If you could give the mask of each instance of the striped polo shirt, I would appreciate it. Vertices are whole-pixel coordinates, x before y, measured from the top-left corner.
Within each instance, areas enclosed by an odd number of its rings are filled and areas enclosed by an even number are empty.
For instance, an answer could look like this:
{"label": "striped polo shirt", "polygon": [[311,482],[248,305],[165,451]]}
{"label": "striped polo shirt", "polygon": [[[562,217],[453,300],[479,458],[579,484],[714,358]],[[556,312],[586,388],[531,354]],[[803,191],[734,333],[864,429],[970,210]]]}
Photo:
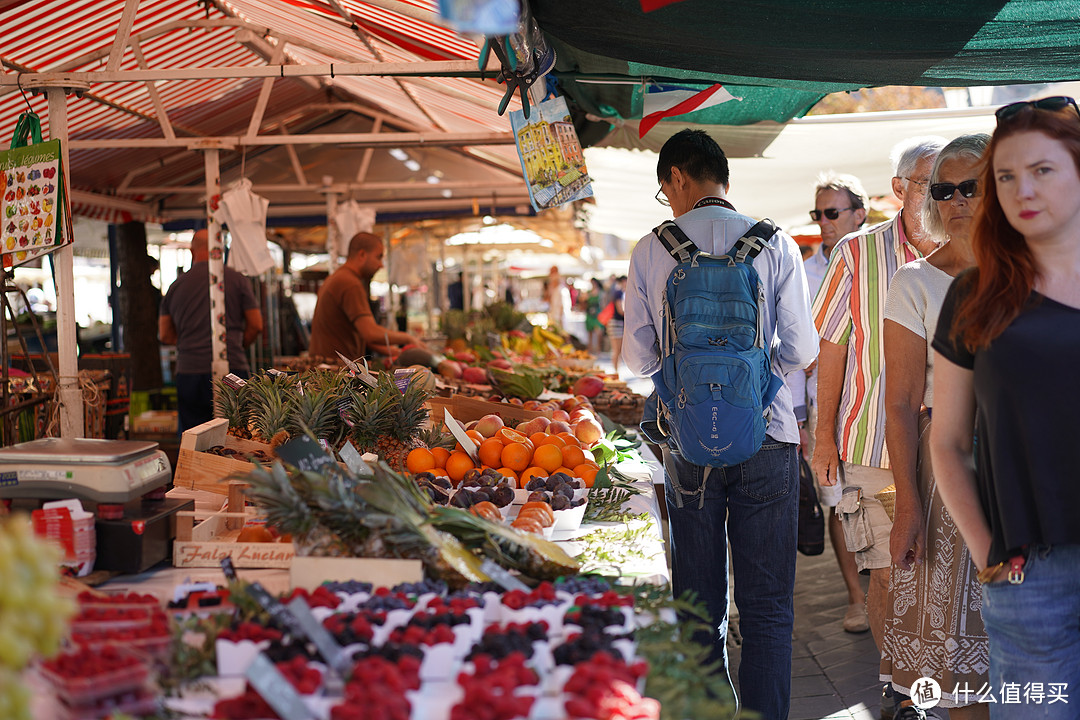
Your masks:
{"label": "striped polo shirt", "polygon": [[883,325],[885,303],[889,282],[899,266],[923,256],[905,237],[900,212],[894,218],[842,239],[833,250],[825,276],[814,300],[812,312],[820,337],[833,343],[847,346],[844,382],[837,418],[837,443],[840,459],[850,463],[887,469],[889,463],[885,440],[885,419]]}

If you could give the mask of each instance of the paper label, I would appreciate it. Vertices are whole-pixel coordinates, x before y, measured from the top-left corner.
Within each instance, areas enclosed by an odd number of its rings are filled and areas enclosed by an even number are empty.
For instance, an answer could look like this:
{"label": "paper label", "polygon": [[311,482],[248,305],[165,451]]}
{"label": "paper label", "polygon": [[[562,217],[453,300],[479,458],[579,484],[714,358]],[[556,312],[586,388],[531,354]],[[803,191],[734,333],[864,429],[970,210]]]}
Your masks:
{"label": "paper label", "polygon": [[316,441],[305,435],[300,435],[277,447],[276,453],[282,461],[297,468],[298,470],[328,474],[344,475],[336,460]]}
{"label": "paper label", "polygon": [[474,440],[467,435],[463,425],[453,417],[448,408],[444,410],[444,422],[446,426],[465,451],[470,457],[474,463],[479,464],[478,449]]}
{"label": "paper label", "polygon": [[362,475],[370,475],[372,472],[371,468],[364,461],[360,453],[350,441],[346,441],[338,453],[339,457],[349,470],[355,474]]}
{"label": "paper label", "polygon": [[337,352],[338,357],[349,371],[351,375],[358,378],[366,384],[372,387],[377,387],[377,379],[365,369],[360,367],[357,363],[347,358],[339,352]]}
{"label": "paper label", "polygon": [[495,582],[508,591],[519,590],[526,593],[530,592],[530,588],[492,560],[488,559],[483,561],[481,565],[481,570],[486,574]]}
{"label": "paper label", "polygon": [[280,717],[292,720],[313,720],[314,716],[292,684],[283,676],[266,656],[260,653],[248,668],[246,678],[250,684]]}
{"label": "paper label", "polygon": [[303,598],[298,596],[291,601],[287,607],[328,665],[329,665],[339,672],[346,670],[343,666],[348,664],[348,659],[342,655],[342,648],[312,614],[309,607]]}

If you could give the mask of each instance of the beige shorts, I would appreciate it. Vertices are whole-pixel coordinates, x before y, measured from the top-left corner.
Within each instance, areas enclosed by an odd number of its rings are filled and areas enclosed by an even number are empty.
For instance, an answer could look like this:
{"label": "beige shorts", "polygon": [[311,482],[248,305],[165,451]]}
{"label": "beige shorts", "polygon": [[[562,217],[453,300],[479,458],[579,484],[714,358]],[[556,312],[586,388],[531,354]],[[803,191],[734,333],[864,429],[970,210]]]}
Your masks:
{"label": "beige shorts", "polygon": [[[891,470],[841,462],[840,483],[847,495],[853,488],[860,488],[858,503],[846,503],[842,500],[838,507],[848,548],[854,552],[858,570],[863,573],[873,569],[882,569],[891,567],[890,538],[892,523],[880,501],[873,496],[893,483]],[[840,510],[851,511],[846,513]]]}

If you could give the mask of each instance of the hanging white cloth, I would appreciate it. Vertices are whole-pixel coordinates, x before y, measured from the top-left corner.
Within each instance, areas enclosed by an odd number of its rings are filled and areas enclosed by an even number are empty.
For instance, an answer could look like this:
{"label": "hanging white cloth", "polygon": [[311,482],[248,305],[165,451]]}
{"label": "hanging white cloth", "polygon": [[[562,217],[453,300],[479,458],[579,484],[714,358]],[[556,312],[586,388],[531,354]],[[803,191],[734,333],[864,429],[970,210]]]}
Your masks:
{"label": "hanging white cloth", "polygon": [[253,192],[250,180],[241,178],[222,194],[216,217],[219,222],[228,226],[232,240],[227,265],[247,276],[260,275],[276,265],[269,251],[266,236],[266,218],[269,201]]}
{"label": "hanging white cloth", "polygon": [[349,243],[353,236],[360,232],[373,232],[376,216],[375,208],[361,205],[353,199],[348,201],[338,204],[333,218],[337,231],[337,255],[343,259],[348,257],[348,249]]}

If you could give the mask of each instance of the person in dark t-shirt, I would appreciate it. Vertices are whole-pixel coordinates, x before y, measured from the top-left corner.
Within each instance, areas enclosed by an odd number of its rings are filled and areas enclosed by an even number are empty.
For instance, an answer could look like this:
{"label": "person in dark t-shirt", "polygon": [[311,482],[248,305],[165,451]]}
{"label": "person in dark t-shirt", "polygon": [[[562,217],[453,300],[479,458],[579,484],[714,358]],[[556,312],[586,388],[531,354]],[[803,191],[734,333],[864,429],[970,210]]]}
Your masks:
{"label": "person in dark t-shirt", "polygon": [[[1080,693],[1080,491],[1080,454],[1077,450],[1080,367],[1080,111],[1072,98],[1059,97],[1011,104],[997,111],[998,122],[977,187],[985,194],[976,216],[973,243],[977,267],[958,276],[946,294],[932,346],[937,353],[931,455],[940,493],[967,543],[983,584],[982,614],[990,642],[990,687],[1053,685],[1073,699]],[[1060,703],[1037,705],[1039,718],[1075,718],[1076,709]],[[990,717],[1034,717],[1033,712],[991,705]]]}
{"label": "person in dark t-shirt", "polygon": [[[191,240],[192,267],[169,287],[159,311],[159,337],[164,344],[177,345],[177,367],[175,379],[178,399],[178,428],[181,433],[213,418],[212,359],[208,262],[209,258],[207,230],[198,230]],[[250,370],[245,350],[263,330],[263,318],[249,281],[240,272],[225,267],[225,304],[226,342],[229,371],[246,378]]]}

